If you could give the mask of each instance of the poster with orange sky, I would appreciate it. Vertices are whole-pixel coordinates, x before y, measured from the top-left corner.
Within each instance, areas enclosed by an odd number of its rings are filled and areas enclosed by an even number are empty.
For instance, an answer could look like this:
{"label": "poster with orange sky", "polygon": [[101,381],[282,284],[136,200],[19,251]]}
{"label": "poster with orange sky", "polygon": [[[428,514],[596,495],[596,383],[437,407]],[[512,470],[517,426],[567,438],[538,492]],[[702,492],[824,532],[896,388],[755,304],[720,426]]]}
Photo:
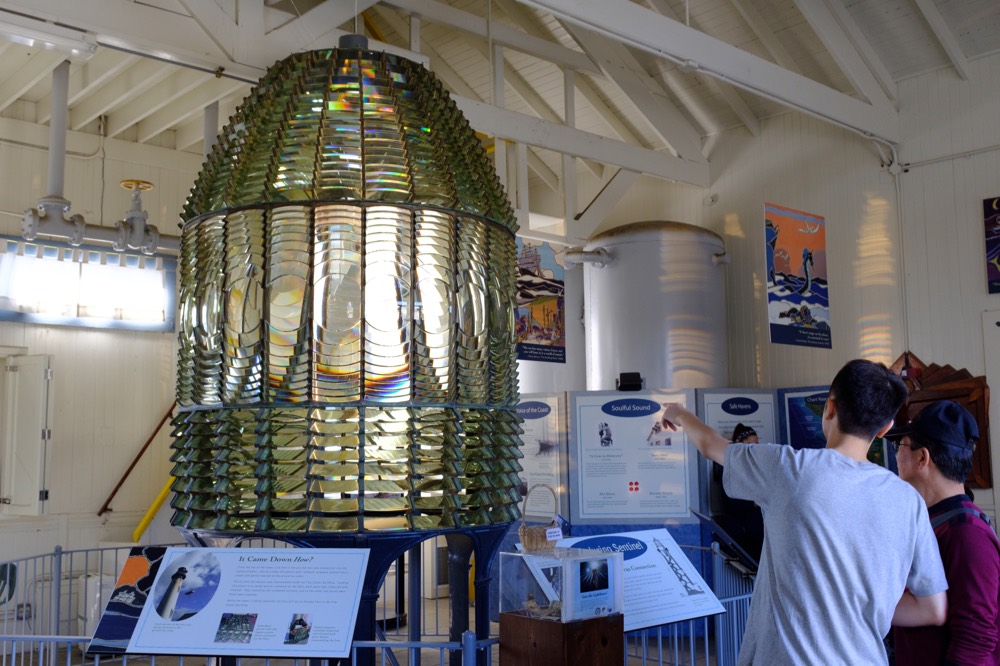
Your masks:
{"label": "poster with orange sky", "polygon": [[766,277],[770,339],[772,343],[825,348],[832,348],[824,217],[765,202],[765,227]]}

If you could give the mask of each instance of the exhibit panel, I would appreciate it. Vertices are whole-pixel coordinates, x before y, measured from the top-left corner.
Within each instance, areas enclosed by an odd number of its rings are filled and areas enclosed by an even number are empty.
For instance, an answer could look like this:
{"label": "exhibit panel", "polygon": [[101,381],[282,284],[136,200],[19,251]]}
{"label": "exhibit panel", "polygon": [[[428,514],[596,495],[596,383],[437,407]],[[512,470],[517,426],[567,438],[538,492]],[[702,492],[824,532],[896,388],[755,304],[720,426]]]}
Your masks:
{"label": "exhibit panel", "polygon": [[570,522],[574,525],[662,525],[665,520],[686,524],[693,521],[690,510],[698,501],[697,456],[682,430],[673,431],[662,424],[662,403],[675,402],[694,409],[695,395],[693,390],[660,389],[640,392],[591,391],[569,393],[570,415],[569,476],[570,480]]}

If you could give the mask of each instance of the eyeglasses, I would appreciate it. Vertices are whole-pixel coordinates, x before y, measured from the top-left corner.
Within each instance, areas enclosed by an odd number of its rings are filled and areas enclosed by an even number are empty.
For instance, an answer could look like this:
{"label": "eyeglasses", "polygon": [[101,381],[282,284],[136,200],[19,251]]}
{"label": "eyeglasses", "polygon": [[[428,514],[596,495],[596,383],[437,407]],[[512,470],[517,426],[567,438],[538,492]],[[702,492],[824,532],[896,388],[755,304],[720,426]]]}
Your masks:
{"label": "eyeglasses", "polygon": [[900,440],[892,440],[891,443],[894,453],[898,453],[901,446],[904,446],[912,450],[913,446],[909,444],[905,444]]}

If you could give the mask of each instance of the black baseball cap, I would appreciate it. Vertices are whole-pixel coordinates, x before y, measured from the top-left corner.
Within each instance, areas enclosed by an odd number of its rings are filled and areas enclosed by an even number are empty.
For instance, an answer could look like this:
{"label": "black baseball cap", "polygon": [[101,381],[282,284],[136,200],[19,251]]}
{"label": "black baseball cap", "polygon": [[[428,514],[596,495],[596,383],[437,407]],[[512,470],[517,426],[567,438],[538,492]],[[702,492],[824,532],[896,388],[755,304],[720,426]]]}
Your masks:
{"label": "black baseball cap", "polygon": [[907,434],[922,444],[936,443],[958,454],[971,453],[979,436],[979,430],[975,419],[969,411],[956,402],[948,400],[940,400],[927,405],[909,422],[896,427],[885,434],[888,439],[899,439]]}

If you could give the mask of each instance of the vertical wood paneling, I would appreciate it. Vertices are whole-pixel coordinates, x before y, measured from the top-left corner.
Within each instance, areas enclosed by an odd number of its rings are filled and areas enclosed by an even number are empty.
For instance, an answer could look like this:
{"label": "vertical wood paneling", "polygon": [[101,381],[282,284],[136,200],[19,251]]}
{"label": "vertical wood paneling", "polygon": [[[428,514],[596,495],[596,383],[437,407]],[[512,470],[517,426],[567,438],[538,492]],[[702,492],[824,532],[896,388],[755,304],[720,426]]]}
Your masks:
{"label": "vertical wood paneling", "polygon": [[[982,325],[982,312],[1000,308],[1000,295],[987,293],[982,200],[1000,195],[1000,116],[997,112],[1000,96],[995,83],[1000,77],[1000,55],[969,61],[969,80],[963,81],[946,69],[900,83],[902,141],[899,152],[903,162],[911,165],[908,173],[901,175],[902,193],[901,215],[907,266],[906,301],[910,334],[910,348],[924,361],[966,368],[976,375],[987,373],[986,356],[995,357],[1000,349],[985,349]],[[996,506],[995,496],[979,491],[976,499],[985,507]],[[1000,437],[994,424],[990,455],[1000,456]],[[992,400],[990,414],[992,423],[1000,423],[1000,402]],[[995,388],[1000,385],[1000,377],[987,375],[987,382]]]}

